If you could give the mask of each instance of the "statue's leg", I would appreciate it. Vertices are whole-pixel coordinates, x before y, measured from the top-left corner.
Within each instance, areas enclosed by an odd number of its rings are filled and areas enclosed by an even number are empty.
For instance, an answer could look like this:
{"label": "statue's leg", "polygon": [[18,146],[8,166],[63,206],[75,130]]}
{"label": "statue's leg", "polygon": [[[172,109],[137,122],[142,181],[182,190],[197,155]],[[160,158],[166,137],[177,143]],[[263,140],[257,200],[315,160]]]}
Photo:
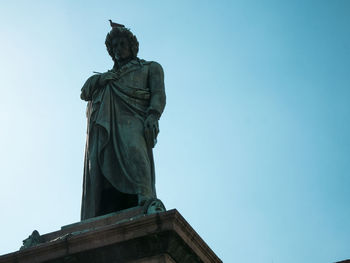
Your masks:
{"label": "statue's leg", "polygon": [[89,171],[88,175],[89,177],[88,184],[86,188],[88,198],[86,199],[87,205],[87,218],[95,217],[100,215],[100,211],[101,195],[103,179],[102,173],[98,161],[98,154],[99,134],[99,130],[95,126],[90,133],[89,144],[89,154],[88,167]]}
{"label": "statue's leg", "polygon": [[107,214],[113,212],[119,211],[133,207],[137,206],[138,204],[138,199],[136,194],[126,194],[119,191],[110,184],[107,179],[103,178],[103,185],[104,185],[102,193],[100,207],[99,205],[100,209],[99,215]]}

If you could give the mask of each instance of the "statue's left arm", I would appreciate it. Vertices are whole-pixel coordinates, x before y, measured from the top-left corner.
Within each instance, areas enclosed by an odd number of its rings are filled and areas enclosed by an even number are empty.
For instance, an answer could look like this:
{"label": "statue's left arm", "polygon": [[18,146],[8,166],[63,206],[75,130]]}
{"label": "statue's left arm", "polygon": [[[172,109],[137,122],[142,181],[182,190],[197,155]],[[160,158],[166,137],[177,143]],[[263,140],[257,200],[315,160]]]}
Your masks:
{"label": "statue's left arm", "polygon": [[158,120],[159,119],[164,109],[166,102],[166,98],[164,84],[164,73],[162,68],[161,65],[156,62],[152,62],[150,65],[149,72],[149,88],[151,96],[150,97],[150,102],[148,110],[148,115],[153,114],[157,115],[156,116]]}

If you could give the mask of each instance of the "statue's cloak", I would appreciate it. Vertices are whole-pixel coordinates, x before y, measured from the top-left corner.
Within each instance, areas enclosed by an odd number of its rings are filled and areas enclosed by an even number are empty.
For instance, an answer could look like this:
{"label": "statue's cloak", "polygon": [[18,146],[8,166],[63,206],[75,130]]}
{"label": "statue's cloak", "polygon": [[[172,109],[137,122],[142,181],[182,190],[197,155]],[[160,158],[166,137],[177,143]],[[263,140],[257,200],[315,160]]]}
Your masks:
{"label": "statue's cloak", "polygon": [[144,121],[150,112],[156,112],[160,118],[165,105],[165,98],[163,70],[158,63],[135,59],[118,69],[107,72],[110,79],[107,85],[103,87],[99,86],[99,81],[101,74],[93,75],[87,80],[82,89],[81,99],[88,101],[87,112],[87,135],[85,155],[81,220],[97,216],[100,208],[101,196],[104,186],[104,178],[117,190],[122,193],[140,195],[146,198],[156,198],[155,183],[155,175],[152,148],[145,140]]}

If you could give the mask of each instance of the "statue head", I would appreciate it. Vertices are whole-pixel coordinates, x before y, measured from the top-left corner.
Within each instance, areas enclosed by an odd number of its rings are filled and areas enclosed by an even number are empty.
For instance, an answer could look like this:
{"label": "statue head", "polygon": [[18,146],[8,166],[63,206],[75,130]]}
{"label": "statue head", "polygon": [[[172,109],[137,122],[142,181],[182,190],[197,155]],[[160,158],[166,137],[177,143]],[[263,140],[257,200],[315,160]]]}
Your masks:
{"label": "statue head", "polygon": [[111,22],[112,30],[107,34],[105,42],[109,54],[115,63],[119,63],[119,60],[124,60],[132,58],[136,58],[139,48],[139,43],[135,35],[128,29],[121,25]]}

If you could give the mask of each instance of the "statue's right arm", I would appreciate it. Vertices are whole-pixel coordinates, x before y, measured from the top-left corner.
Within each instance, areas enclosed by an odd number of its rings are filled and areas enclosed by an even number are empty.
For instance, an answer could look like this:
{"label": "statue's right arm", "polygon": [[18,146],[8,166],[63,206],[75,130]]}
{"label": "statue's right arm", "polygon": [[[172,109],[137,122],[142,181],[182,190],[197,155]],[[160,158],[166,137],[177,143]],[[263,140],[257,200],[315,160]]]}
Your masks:
{"label": "statue's right arm", "polygon": [[100,74],[96,74],[87,79],[81,90],[81,93],[80,98],[83,100],[87,101],[91,101],[92,100],[92,96],[95,90],[99,88],[99,84]]}

